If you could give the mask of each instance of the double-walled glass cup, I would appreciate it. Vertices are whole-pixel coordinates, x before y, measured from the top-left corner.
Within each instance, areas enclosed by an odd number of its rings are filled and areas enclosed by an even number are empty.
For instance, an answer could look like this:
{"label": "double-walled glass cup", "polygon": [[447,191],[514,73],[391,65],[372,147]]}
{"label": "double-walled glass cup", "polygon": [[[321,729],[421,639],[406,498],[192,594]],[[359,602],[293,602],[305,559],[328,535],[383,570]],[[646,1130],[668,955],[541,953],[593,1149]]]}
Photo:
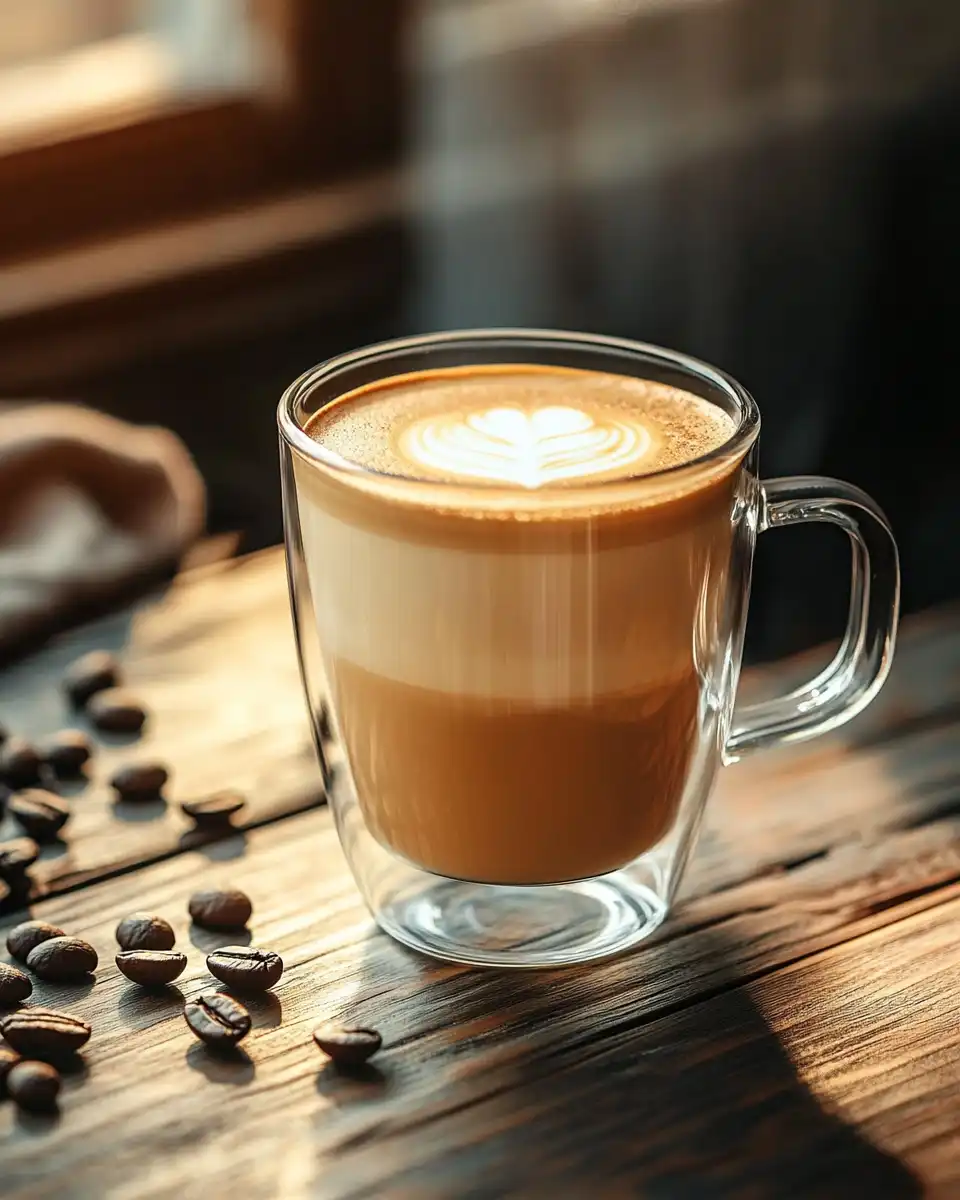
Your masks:
{"label": "double-walled glass cup", "polygon": [[[846,722],[872,700],[890,668],[898,619],[899,573],[896,547],[884,515],[865,493],[843,482],[812,477],[759,481],[756,471],[760,415],[741,385],[707,364],[653,346],[591,335],[521,330],[489,330],[404,339],[345,354],[311,369],[288,389],[279,406],[287,558],[295,631],[310,716],[341,843],[359,889],[378,924],[402,943],[428,954],[463,963],[534,968],[578,963],[623,952],[660,926],[676,893],[718,770],[753,750],[810,738]],[[562,487],[425,481],[385,474],[346,460],[305,429],[313,416],[350,391],[411,372],[492,367],[506,363],[607,372],[680,388],[723,410],[734,428],[726,443],[688,462],[652,474]],[[851,599],[847,632],[834,661],[810,683],[777,700],[734,710],[757,533],[804,521],[824,521],[845,529],[852,546]],[[331,770],[324,750],[331,717],[344,760]]]}

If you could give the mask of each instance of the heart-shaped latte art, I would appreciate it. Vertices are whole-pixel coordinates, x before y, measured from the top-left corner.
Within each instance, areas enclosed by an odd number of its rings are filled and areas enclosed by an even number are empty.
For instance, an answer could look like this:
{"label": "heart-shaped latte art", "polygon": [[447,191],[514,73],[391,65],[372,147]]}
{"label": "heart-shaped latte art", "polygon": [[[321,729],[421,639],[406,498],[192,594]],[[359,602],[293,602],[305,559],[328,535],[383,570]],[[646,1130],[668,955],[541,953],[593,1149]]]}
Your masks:
{"label": "heart-shaped latte art", "polygon": [[652,438],[643,425],[605,416],[600,420],[582,410],[565,406],[547,406],[529,412],[516,407],[493,408],[464,415],[460,413],[442,414],[418,420],[401,433],[399,440],[402,453],[411,463],[432,474],[535,488],[552,483],[630,471],[648,452]]}

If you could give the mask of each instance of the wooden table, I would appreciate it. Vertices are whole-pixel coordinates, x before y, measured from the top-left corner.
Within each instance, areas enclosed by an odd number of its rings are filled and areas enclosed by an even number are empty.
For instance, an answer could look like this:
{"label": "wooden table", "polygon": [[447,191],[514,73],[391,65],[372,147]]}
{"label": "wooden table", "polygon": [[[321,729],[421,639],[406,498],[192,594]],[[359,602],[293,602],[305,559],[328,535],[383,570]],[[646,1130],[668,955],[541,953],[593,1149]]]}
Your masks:
{"label": "wooden table", "polygon": [[[44,1119],[0,1105],[0,1195],[7,1197],[497,1197],[901,1196],[960,1193],[960,612],[947,610],[907,623],[890,683],[874,707],[843,731],[808,746],[758,757],[723,773],[679,910],[644,951],[604,965],[552,973],[511,975],[441,965],[407,953],[373,928],[347,873],[322,796],[305,723],[278,551],[185,574],[166,593],[65,639],[0,677],[0,719],[29,735],[54,730],[67,720],[55,683],[64,663],[85,647],[115,647],[154,714],[143,742],[102,748],[90,787],[76,796],[68,841],[43,857],[32,913],[90,939],[102,956],[95,986],[37,986],[33,1001],[82,1014],[95,1026],[84,1070],[67,1079],[60,1115]],[[214,1058],[193,1039],[180,1014],[184,1000],[209,986],[203,956],[218,937],[190,929],[185,903],[192,889],[222,881],[237,883],[254,898],[253,939],[282,953],[287,970],[275,994],[252,1004],[255,1026],[240,1062]],[[157,754],[175,764],[170,801],[233,785],[249,796],[245,831],[197,846],[176,806],[114,807],[103,782],[116,762]],[[115,924],[131,909],[150,909],[170,918],[190,959],[186,975],[164,997],[141,994],[113,968]],[[325,1067],[309,1036],[320,1019],[343,1017],[380,1028],[386,1047],[364,1078],[348,1079]],[[793,663],[752,676],[748,687],[771,690],[810,665]],[[0,934],[24,916],[0,918]]]}

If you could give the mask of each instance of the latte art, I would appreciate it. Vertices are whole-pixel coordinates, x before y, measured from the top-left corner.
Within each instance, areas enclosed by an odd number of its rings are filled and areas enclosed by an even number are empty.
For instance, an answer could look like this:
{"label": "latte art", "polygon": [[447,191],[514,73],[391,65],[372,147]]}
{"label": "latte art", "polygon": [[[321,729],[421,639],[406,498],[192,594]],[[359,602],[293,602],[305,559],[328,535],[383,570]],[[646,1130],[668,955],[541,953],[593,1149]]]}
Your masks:
{"label": "latte art", "polygon": [[641,423],[618,419],[607,413],[600,421],[578,408],[555,405],[527,411],[517,407],[497,407],[470,413],[439,413],[417,421],[401,432],[398,440],[401,453],[416,469],[437,475],[536,488],[552,483],[613,473],[629,475],[651,449],[651,435]]}

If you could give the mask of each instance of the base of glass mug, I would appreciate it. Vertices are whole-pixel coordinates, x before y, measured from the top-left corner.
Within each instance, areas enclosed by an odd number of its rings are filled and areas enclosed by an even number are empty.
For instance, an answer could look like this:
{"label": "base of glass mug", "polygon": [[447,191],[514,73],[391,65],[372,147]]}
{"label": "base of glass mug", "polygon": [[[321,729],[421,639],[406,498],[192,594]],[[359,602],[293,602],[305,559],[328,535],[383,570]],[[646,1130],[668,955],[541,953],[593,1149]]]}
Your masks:
{"label": "base of glass mug", "polygon": [[395,900],[374,913],[380,928],[408,947],[444,960],[479,966],[537,969],[582,963],[622,953],[651,934],[666,916],[666,905],[652,889],[630,880],[623,871],[601,878],[570,884],[520,887],[470,883],[423,874],[423,888]]}

